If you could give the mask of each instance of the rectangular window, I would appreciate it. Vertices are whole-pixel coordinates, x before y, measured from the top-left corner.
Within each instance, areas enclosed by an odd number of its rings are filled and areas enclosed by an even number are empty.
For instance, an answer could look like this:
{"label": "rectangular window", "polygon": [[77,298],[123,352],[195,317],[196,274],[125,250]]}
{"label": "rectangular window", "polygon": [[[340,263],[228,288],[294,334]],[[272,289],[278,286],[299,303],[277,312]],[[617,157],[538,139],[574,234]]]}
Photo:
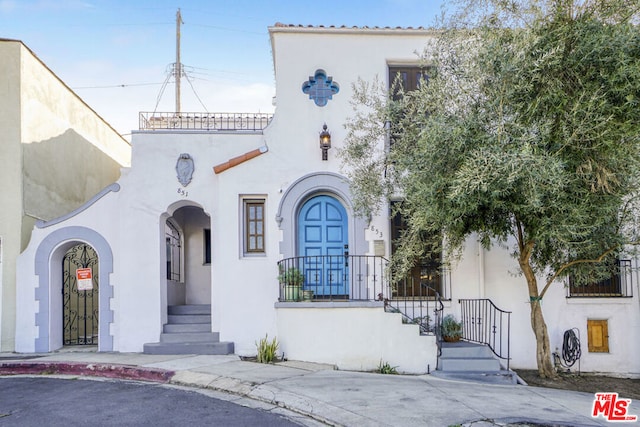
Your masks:
{"label": "rectangular window", "polygon": [[622,260],[618,259],[612,267],[611,276],[597,282],[582,284],[576,282],[573,277],[569,277],[568,296],[571,297],[632,297],[631,274],[631,260]]}
{"label": "rectangular window", "polygon": [[608,341],[608,320],[603,320],[587,319],[588,345],[588,352],[594,352],[607,353],[609,352]]}
{"label": "rectangular window", "polygon": [[211,230],[209,229],[204,229],[204,261],[203,259],[204,264],[211,264]]}
{"label": "rectangular window", "polygon": [[389,66],[389,88],[394,91],[393,99],[398,99],[401,92],[406,92],[418,89],[423,84],[429,81],[429,77],[428,68],[416,66]]}
{"label": "rectangular window", "polygon": [[[407,276],[395,283],[393,297],[434,297],[436,292],[444,299],[446,299],[444,285],[448,272],[442,268],[442,255],[440,251],[433,251],[425,256],[415,260],[415,264]],[[397,250],[397,242],[406,226],[406,219],[399,213],[394,213],[393,205],[400,202],[391,202],[391,207],[392,211],[391,222],[392,254]]]}
{"label": "rectangular window", "polygon": [[244,252],[247,254],[265,254],[265,200],[246,199],[244,203]]}

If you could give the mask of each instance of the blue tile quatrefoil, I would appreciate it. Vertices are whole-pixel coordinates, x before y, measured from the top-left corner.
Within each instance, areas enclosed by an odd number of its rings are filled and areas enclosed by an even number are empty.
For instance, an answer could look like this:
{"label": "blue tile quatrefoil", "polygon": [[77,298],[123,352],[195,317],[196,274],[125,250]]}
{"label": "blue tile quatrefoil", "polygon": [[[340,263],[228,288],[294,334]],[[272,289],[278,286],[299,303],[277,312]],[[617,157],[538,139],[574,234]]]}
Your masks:
{"label": "blue tile quatrefoil", "polygon": [[303,83],[302,88],[303,93],[309,95],[309,99],[312,99],[317,106],[322,107],[327,105],[328,100],[332,99],[332,95],[339,93],[339,84],[333,81],[332,77],[328,77],[325,71],[321,69],[317,69],[314,76],[310,76],[308,81]]}

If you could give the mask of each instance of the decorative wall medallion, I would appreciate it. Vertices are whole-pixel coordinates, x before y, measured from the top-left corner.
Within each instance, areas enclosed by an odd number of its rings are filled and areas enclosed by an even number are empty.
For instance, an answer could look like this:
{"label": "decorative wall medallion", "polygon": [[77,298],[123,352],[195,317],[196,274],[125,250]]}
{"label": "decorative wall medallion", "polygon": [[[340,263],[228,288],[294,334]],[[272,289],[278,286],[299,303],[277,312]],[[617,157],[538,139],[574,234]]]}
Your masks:
{"label": "decorative wall medallion", "polygon": [[191,182],[194,169],[194,163],[192,157],[187,153],[182,153],[179,157],[176,164],[176,169],[178,181],[185,187]]}
{"label": "decorative wall medallion", "polygon": [[324,107],[330,98],[331,100],[333,95],[339,93],[339,85],[337,82],[333,82],[332,77],[328,76],[324,70],[317,69],[314,76],[310,76],[308,81],[303,83],[302,88],[303,93],[308,94],[310,99],[314,100],[315,104],[320,107]]}

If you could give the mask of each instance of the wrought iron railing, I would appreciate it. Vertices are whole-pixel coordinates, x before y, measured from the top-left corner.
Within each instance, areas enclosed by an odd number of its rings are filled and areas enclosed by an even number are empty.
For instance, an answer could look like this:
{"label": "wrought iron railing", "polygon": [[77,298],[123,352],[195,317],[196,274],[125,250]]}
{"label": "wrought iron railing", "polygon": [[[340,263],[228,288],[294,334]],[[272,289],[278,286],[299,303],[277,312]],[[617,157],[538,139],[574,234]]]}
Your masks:
{"label": "wrought iron railing", "polygon": [[[389,287],[385,275],[388,262],[385,258],[377,256],[339,255],[296,257],[284,259],[278,262],[280,289],[280,301],[299,301],[303,298],[302,291],[313,291],[312,301],[328,301],[345,300],[370,301],[378,299],[378,295],[389,296]],[[304,278],[302,284],[294,278],[299,274]],[[300,293],[296,294],[291,289],[300,286]]]}
{"label": "wrought iron railing", "polygon": [[274,114],[264,113],[208,113],[186,112],[174,113],[176,112],[139,112],[139,130],[192,130],[215,131],[260,131],[266,128],[272,119]]}
{"label": "wrought iron railing", "polygon": [[510,318],[511,312],[499,309],[488,299],[459,299],[461,306],[462,338],[469,341],[487,345],[497,357],[506,360],[507,370],[509,369],[510,353]]}
{"label": "wrought iron railing", "polygon": [[[411,278],[400,281],[394,285],[390,284],[387,270],[388,260],[382,256],[346,255],[337,255],[294,257],[281,260],[278,264],[280,291],[279,301],[305,301],[321,302],[344,301],[382,301],[386,311],[402,313],[403,322],[419,325],[421,333],[436,334],[442,315],[443,304],[441,296],[442,288],[450,294],[450,275],[448,270],[441,268],[440,275],[442,281],[436,288],[424,283],[419,286],[408,285]],[[406,290],[410,286],[411,292]]]}

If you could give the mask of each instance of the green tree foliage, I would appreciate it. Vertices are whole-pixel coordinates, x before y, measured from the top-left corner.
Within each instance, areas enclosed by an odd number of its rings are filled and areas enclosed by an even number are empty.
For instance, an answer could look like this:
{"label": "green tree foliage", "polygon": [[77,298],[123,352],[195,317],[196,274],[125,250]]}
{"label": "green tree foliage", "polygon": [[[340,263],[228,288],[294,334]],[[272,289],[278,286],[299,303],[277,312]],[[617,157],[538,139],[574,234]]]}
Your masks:
{"label": "green tree foliage", "polygon": [[[443,23],[438,38],[424,51],[424,64],[432,67],[428,83],[394,101],[379,82],[358,82],[354,87],[354,114],[347,124],[348,136],[342,157],[361,211],[366,215],[382,206],[385,199],[400,195],[404,201],[400,207],[409,224],[392,265],[401,274],[430,246],[442,244],[449,257],[456,257],[469,235],[476,234],[486,248],[496,243],[509,247],[526,279],[531,302],[531,320],[537,343],[538,370],[541,376],[553,377],[549,340],[540,302],[551,284],[568,275],[584,280],[602,277],[604,268],[624,246],[637,242],[635,205],[640,175],[640,35],[637,24],[640,0],[466,0]],[[443,241],[426,242],[425,236],[444,236]]]}

